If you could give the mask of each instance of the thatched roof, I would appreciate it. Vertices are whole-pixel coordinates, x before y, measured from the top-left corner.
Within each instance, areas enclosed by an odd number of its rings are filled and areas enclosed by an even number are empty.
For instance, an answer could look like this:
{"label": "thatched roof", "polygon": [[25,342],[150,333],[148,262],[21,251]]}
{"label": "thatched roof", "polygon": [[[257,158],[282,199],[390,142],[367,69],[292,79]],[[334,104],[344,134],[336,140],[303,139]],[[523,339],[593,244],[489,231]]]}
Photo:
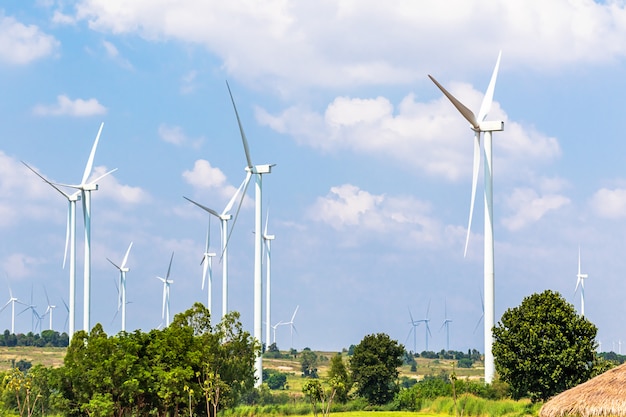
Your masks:
{"label": "thatched roof", "polygon": [[622,416],[626,417],[626,363],[625,363],[591,379],[556,396],[543,405],[539,413],[539,417],[562,417],[566,416],[589,417],[600,417],[608,416],[617,417]]}

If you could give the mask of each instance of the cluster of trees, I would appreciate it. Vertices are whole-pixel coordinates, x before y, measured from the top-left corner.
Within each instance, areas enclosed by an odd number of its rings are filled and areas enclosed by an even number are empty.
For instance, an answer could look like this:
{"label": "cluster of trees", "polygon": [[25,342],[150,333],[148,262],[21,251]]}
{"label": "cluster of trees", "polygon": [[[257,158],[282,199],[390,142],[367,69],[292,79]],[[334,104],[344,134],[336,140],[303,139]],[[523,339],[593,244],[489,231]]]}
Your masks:
{"label": "cluster of trees", "polygon": [[39,334],[35,334],[31,332],[24,334],[20,333],[14,334],[7,329],[0,338],[0,346],[5,346],[9,347],[20,346],[51,347],[67,347],[69,343],[69,338],[68,334],[64,332],[60,334],[59,332],[51,330],[44,330]]}
{"label": "cluster of trees", "polygon": [[238,313],[229,313],[215,327],[211,324],[209,311],[201,303],[197,303],[184,313],[176,315],[171,325],[162,330],[153,330],[148,333],[137,331],[108,337],[98,323],[89,334],[83,331],[75,333],[69,346],[62,367],[53,369],[36,366],[24,373],[16,369],[5,375],[4,395],[10,400],[14,394],[16,399],[10,403],[22,413],[23,407],[55,411],[67,416],[84,416],[179,415],[183,411],[188,414],[214,416],[219,409],[236,404],[243,393],[254,388],[254,358],[261,349],[248,332],[243,331]]}

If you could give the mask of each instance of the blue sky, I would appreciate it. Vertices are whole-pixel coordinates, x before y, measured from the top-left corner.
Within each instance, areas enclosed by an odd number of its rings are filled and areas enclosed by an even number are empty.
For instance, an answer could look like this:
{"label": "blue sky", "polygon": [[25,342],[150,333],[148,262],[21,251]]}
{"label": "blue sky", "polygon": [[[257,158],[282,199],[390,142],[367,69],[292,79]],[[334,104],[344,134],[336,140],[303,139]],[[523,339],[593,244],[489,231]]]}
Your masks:
{"label": "blue sky", "polygon": [[[272,323],[288,321],[299,304],[293,347],[337,350],[359,342],[365,334],[385,332],[411,349],[409,308],[416,319],[430,317],[429,351],[445,348],[445,304],[450,324],[450,349],[483,349],[481,330],[473,331],[482,313],[482,185],[479,191],[467,258],[463,254],[470,198],[473,132],[426,75],[431,74],[465,104],[477,111],[500,49],[502,60],[489,120],[504,120],[505,130],[494,135],[494,175],[496,318],[534,292],[555,289],[580,310],[580,297],[575,292],[579,245],[586,279],[586,316],[597,325],[602,350],[618,350],[626,331],[619,317],[625,317],[626,152],[623,138],[626,73],[626,4],[618,1],[462,1],[300,1],[272,0],[257,2],[84,0],[71,2],[43,0],[27,5],[15,0],[2,3],[0,20],[0,266],[7,282],[0,284],[0,303],[9,299],[8,285],[21,301],[35,303],[40,314],[47,308],[44,286],[56,307],[53,328],[63,331],[69,272],[62,269],[67,201],[19,163],[23,159],[53,181],[79,182],[101,121],[104,126],[94,164],[94,176],[118,167],[93,194],[92,244],[93,256],[92,325],[99,321],[110,334],[120,330],[115,281],[119,275],[106,258],[120,261],[130,241],[135,242],[128,260],[128,329],[148,330],[161,324],[162,283],[155,276],[165,274],[173,251],[171,309],[176,314],[207,298],[201,287],[202,258],[208,215],[181,198],[185,195],[220,212],[244,178],[246,161],[225,81],[230,83],[256,164],[276,163],[272,173],[264,177],[264,207],[270,207],[269,232],[277,236],[272,245]],[[244,326],[252,332],[254,195],[250,187],[230,242],[230,307],[241,312]],[[82,322],[82,219],[79,211],[77,328]],[[221,266],[214,264],[214,316],[221,314]],[[277,343],[282,349],[292,346],[288,326],[278,328]],[[32,321],[26,312],[16,318],[16,331],[29,332]],[[211,247],[219,250],[219,224],[212,219]],[[0,328],[10,328],[10,310],[0,312]],[[424,327],[419,327],[416,350],[425,350]]]}

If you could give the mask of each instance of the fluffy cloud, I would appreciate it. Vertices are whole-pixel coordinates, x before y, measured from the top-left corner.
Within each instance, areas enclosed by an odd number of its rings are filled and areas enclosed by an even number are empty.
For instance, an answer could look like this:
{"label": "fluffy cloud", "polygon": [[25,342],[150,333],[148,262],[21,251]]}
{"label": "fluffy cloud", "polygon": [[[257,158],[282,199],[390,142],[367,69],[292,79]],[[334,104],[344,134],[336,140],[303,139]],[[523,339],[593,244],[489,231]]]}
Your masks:
{"label": "fluffy cloud", "polygon": [[16,18],[5,16],[0,12],[0,60],[12,64],[23,65],[52,54],[58,49],[59,43],[53,36],[45,34],[36,25],[26,25],[17,21]]}
{"label": "fluffy cloud", "polygon": [[110,199],[124,205],[130,205],[145,204],[151,201],[150,195],[145,191],[139,187],[135,187],[119,183],[115,177],[111,174],[104,176],[108,171],[107,167],[103,166],[98,166],[93,169],[93,171],[88,181],[93,181],[94,179],[101,178],[98,182],[99,187],[97,193],[98,197],[102,197]]}
{"label": "fluffy cloud", "polygon": [[439,224],[430,214],[430,205],[409,197],[375,195],[350,184],[331,187],[329,194],[324,197],[319,197],[316,201],[308,210],[309,217],[315,221],[328,224],[335,230],[342,231],[349,229],[350,233],[342,235],[349,239],[348,235],[355,240],[378,234],[395,234],[399,237],[398,242],[431,243],[438,243],[441,239],[442,230]]}
{"label": "fluffy cloud", "polygon": [[[211,166],[210,162],[205,160],[200,159],[195,162],[193,169],[184,171],[182,175],[185,181],[200,193],[210,193],[217,194],[218,198],[223,201],[229,200],[235,195],[237,188],[228,183],[226,175],[218,168]],[[245,197],[243,204],[247,207],[252,206],[251,198]]]}
{"label": "fluffy cloud", "polygon": [[[542,1],[506,2],[452,0],[444,5],[432,2],[418,4],[410,0],[401,0],[385,3],[369,0],[356,2],[267,0],[260,2],[227,2],[198,0],[164,1],[82,0],[76,6],[74,19],[86,21],[95,30],[117,34],[137,34],[149,40],[173,39],[203,46],[220,57],[228,73],[247,81],[269,83],[284,89],[285,85],[316,86],[345,86],[371,84],[391,84],[415,82],[429,71],[454,72],[456,68],[474,67],[484,71],[496,54],[491,48],[468,48],[464,45],[494,45],[494,38],[505,52],[508,65],[552,70],[578,63],[604,62],[626,56],[626,45],[621,41],[626,35],[626,5],[614,2],[554,0],[548,6]],[[389,36],[380,38],[378,27],[384,27]],[[430,56],[427,69],[422,56]]]}
{"label": "fluffy cloud", "polygon": [[[325,151],[348,149],[358,152],[393,158],[413,170],[420,171],[428,175],[455,181],[469,176],[471,172],[473,135],[467,123],[445,97],[424,103],[418,102],[411,93],[395,107],[387,98],[379,97],[371,99],[338,97],[329,104],[323,114],[299,107],[291,107],[277,115],[272,115],[261,109],[256,110],[259,122],[281,133],[291,135],[298,143]],[[505,131],[494,133],[500,138],[493,144],[498,156],[499,175],[509,172],[519,172],[519,167],[526,167],[556,159],[561,153],[557,140],[509,120],[505,112],[494,101],[490,115],[490,119],[503,120],[506,126]],[[471,108],[479,107],[483,95],[466,84],[452,83],[450,90]]]}
{"label": "fluffy cloud", "polygon": [[508,229],[512,231],[519,230],[539,220],[549,212],[554,211],[570,203],[570,199],[560,194],[548,194],[540,195],[534,190],[530,188],[516,188],[511,195],[507,197],[505,203],[508,209],[514,212],[513,214],[502,219],[502,224]]}
{"label": "fluffy cloud", "polygon": [[626,189],[622,188],[616,188],[612,189],[602,188],[593,195],[590,201],[590,206],[592,209],[598,216],[611,219],[617,219],[626,217]]}
{"label": "fluffy cloud", "polygon": [[106,114],[107,110],[104,106],[99,103],[97,99],[92,98],[87,100],[79,99],[72,100],[67,95],[59,95],[57,98],[57,103],[52,105],[37,105],[33,110],[34,114],[42,116],[61,116],[66,115],[78,117],[85,117],[97,115]]}

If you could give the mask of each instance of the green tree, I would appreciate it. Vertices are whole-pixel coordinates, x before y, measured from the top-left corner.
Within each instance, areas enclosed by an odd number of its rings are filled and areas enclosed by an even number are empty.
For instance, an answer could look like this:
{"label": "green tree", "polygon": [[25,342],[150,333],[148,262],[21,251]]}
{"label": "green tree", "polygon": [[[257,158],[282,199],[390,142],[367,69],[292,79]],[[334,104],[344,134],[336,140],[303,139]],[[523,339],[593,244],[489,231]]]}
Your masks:
{"label": "green tree", "polygon": [[587,319],[578,315],[573,306],[558,293],[547,290],[540,294],[534,294],[525,298],[519,306],[507,310],[493,330],[494,338],[493,351],[496,369],[500,379],[509,384],[513,398],[529,397],[534,402],[544,400],[589,379],[593,374],[596,361],[596,348],[595,337],[598,329]]}
{"label": "green tree", "polygon": [[328,373],[328,378],[338,382],[335,396],[335,400],[339,403],[346,403],[348,399],[348,393],[351,388],[350,380],[347,369],[344,363],[342,354],[340,353],[332,357],[330,361],[330,367]]}
{"label": "green tree", "polygon": [[316,378],[318,377],[317,370],[317,365],[318,359],[317,354],[307,347],[303,349],[300,356],[302,373],[302,376],[307,377]]}
{"label": "green tree", "polygon": [[354,349],[350,364],[352,380],[356,385],[357,394],[363,397],[371,404],[385,404],[391,401],[398,390],[398,367],[402,365],[402,359],[404,352],[404,347],[384,333],[379,333],[366,336]]}

